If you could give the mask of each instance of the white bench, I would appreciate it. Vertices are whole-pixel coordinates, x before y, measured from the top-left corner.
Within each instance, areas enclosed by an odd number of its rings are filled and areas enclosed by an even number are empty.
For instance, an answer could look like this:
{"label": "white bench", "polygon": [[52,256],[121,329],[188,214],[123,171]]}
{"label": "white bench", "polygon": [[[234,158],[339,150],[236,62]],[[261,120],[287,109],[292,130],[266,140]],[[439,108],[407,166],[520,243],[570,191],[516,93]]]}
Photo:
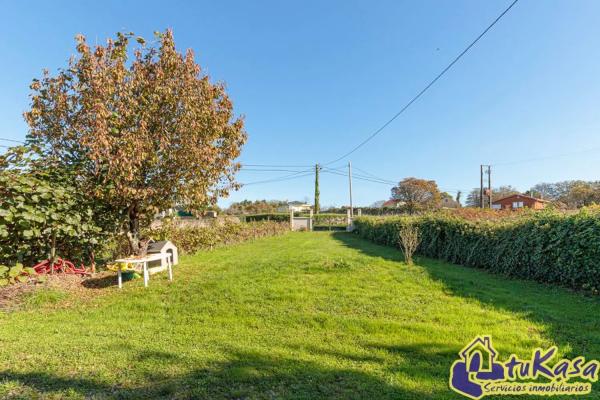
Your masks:
{"label": "white bench", "polygon": [[119,266],[117,271],[118,277],[118,286],[121,290],[122,286],[122,263],[142,265],[143,274],[144,280],[144,286],[147,287],[148,286],[149,276],[148,262],[161,260],[161,263],[166,263],[168,271],[168,276],[170,281],[173,281],[173,276],[171,258],[169,254],[157,253],[155,254],[148,254],[147,256],[138,258],[126,258],[115,260],[115,263],[118,263]]}

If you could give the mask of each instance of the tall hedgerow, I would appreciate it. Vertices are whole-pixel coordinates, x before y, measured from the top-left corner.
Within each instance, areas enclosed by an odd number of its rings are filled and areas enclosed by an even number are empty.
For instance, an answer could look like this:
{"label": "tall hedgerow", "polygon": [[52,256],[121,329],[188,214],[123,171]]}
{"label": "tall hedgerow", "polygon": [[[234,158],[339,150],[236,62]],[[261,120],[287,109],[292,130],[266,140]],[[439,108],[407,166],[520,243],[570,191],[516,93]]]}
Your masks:
{"label": "tall hedgerow", "polygon": [[[419,228],[421,240],[417,252],[422,255],[445,260],[453,263],[485,269],[511,276],[593,291],[600,289],[600,208],[594,207],[583,209],[577,213],[568,215],[551,210],[521,214],[517,217],[498,219],[467,219],[453,213],[434,213],[415,217],[410,220]],[[363,217],[355,220],[356,231],[364,238],[386,245],[397,246],[399,232],[408,222],[407,217]]]}

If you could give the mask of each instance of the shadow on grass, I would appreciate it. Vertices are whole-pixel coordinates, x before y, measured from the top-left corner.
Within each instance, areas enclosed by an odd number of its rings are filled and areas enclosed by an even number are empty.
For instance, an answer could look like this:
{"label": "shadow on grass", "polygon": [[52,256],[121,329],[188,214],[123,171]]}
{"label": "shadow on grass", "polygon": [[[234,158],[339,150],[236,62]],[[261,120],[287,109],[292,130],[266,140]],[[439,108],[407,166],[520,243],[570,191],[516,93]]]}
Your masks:
{"label": "shadow on grass", "polygon": [[[66,377],[40,372],[25,373],[5,371],[0,373],[0,382],[9,382],[20,385],[22,392],[31,396],[31,392],[43,396],[60,396],[68,394],[97,398],[139,399],[154,398],[234,399],[274,398],[283,399],[414,399],[443,398],[450,394],[446,391],[435,394],[430,388],[422,390],[405,389],[391,384],[387,380],[365,373],[358,369],[340,369],[328,368],[315,363],[251,352],[234,351],[229,353],[228,361],[174,376],[160,373],[144,375],[144,385],[126,387],[119,384],[110,384],[92,379],[77,377]],[[172,365],[179,364],[189,365],[191,360],[181,360],[179,356],[162,352],[158,354],[138,354],[137,360],[157,359],[163,362],[154,368],[160,371],[173,370]],[[406,364],[406,370],[418,377],[430,371],[418,371],[417,366]]]}
{"label": "shadow on grass", "polygon": [[104,289],[113,286],[117,286],[116,278],[114,276],[110,276],[106,275],[108,276],[104,276],[96,278],[89,278],[82,282],[82,285],[87,288],[94,289]]}
{"label": "shadow on grass", "polygon": [[[561,288],[529,281],[513,279],[478,269],[466,267],[424,257],[415,257],[415,263],[426,270],[430,277],[442,283],[453,295],[476,300],[495,308],[519,314],[545,326],[544,336],[551,338],[556,343],[570,348],[566,356],[584,355],[588,358],[600,358],[600,299]],[[333,237],[348,247],[357,250],[366,255],[399,262],[404,261],[401,252],[394,248],[375,244],[350,233],[332,233]]]}

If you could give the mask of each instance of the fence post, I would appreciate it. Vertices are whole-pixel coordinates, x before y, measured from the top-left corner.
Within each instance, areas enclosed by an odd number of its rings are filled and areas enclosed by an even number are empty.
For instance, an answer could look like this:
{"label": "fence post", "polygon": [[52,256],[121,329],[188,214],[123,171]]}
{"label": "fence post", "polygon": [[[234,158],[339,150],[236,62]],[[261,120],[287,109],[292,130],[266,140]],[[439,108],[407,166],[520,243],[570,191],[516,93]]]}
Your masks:
{"label": "fence post", "polygon": [[350,209],[347,209],[347,228],[349,228],[351,224],[351,213]]}
{"label": "fence post", "polygon": [[359,216],[359,218],[362,214],[362,209],[358,209],[357,212],[357,216]]}
{"label": "fence post", "polygon": [[311,208],[309,215],[309,231],[312,231],[313,229],[313,211]]}
{"label": "fence post", "polygon": [[290,210],[290,230],[294,231],[293,230],[293,218],[294,214],[293,210]]}

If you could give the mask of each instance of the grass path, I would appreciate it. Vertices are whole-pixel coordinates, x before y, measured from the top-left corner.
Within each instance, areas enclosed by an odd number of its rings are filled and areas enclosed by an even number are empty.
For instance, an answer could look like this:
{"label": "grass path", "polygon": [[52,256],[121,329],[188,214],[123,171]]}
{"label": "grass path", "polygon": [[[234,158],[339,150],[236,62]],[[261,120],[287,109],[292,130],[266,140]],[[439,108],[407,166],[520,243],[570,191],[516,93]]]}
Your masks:
{"label": "grass path", "polygon": [[[508,280],[476,270],[422,258],[413,267],[404,264],[398,251],[366,242],[350,234],[321,232],[286,234],[183,258],[175,270],[175,281],[169,284],[164,275],[153,277],[147,290],[139,281],[129,282],[121,292],[113,287],[98,290],[99,296],[80,305],[56,295],[39,294],[49,302],[17,312],[0,314],[0,398],[126,398],[331,399],[460,399],[448,389],[449,368],[458,350],[478,334],[491,334],[501,355],[513,352],[525,357],[536,347],[556,344],[563,355],[600,359],[600,301],[574,293],[527,282]],[[600,398],[600,383],[593,394],[589,398]]]}

